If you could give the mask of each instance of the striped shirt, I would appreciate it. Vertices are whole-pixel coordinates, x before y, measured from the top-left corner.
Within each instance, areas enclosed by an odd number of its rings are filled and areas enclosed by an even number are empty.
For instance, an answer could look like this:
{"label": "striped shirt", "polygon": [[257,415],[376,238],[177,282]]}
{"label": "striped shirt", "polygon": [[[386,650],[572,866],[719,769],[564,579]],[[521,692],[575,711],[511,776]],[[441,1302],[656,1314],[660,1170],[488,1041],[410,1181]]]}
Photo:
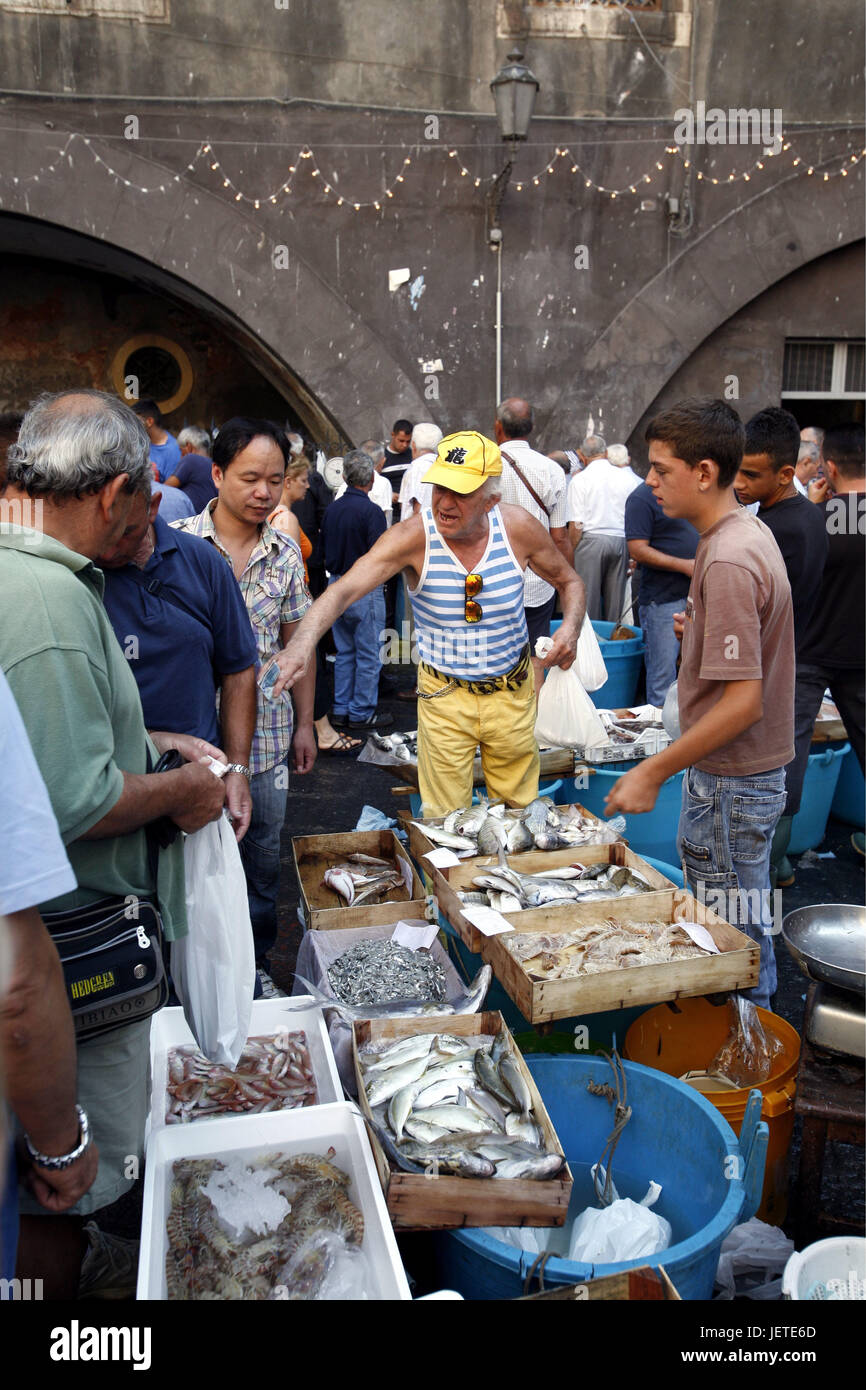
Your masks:
{"label": "striped shirt", "polygon": [[[238,582],[249,614],[257,646],[257,672],[281,648],[280,627],[303,618],[312,601],[305,583],[301,553],[294,541],[274,529],[266,521]],[[288,690],[276,701],[266,699],[257,685],[257,719],[250,759],[251,773],[256,774],[276,766],[288,754],[293,734],[293,710]],[[221,544],[213,523],[212,513],[218,499],[214,499],[200,514],[174,523],[175,528],[201,537],[211,543],[231,566],[231,557]]]}
{"label": "striped shirt", "polygon": [[[410,589],[420,659],[444,674],[463,679],[476,679],[506,674],[516,663],[528,640],[524,609],[524,573],[509,543],[498,504],[487,513],[489,530],[487,547],[479,563],[469,572],[457,558],[437,531],[431,509],[422,511],[425,527],[425,561],[417,589]],[[482,609],[482,620],[475,624],[465,622],[465,578],[470,573],[482,575],[483,589],[475,596]]]}

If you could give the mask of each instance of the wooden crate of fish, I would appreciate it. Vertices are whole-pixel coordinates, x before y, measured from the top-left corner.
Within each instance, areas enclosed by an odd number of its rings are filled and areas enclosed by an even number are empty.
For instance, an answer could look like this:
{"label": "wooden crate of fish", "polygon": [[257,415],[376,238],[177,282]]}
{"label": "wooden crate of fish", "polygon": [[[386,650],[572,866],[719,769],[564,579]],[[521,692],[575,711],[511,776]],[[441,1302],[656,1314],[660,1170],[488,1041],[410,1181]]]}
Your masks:
{"label": "wooden crate of fish", "polygon": [[518,930],[558,922],[561,930],[572,908],[586,898],[600,913],[607,914],[606,900],[613,906],[621,900],[669,891],[675,885],[621,842],[607,845],[593,845],[550,851],[534,851],[507,856],[507,867],[503,870],[495,856],[476,857],[445,869],[431,869],[433,888],[442,913],[471,951],[483,954],[483,944],[488,939],[465,914],[465,909],[486,904],[498,911]]}
{"label": "wooden crate of fish", "polygon": [[[481,953],[517,1007],[533,1025],[563,1018],[657,1003],[683,997],[751,988],[758,983],[760,946],[684,890],[673,889],[604,903],[577,904],[565,911],[549,907],[514,916],[514,932],[483,938]],[[683,923],[696,923],[706,928],[719,951],[713,954],[695,945],[683,930]]]}
{"label": "wooden crate of fish", "polygon": [[427,910],[424,887],[400,842],[391,831],[348,832],[348,833],[295,837],[292,842],[303,911],[308,929],[330,930],[395,923],[402,919],[423,919]]}
{"label": "wooden crate of fish", "polygon": [[527,808],[506,808],[501,806],[476,805],[456,811],[445,817],[420,819],[401,813],[400,819],[408,830],[410,848],[417,860],[438,848],[449,848],[461,858],[497,853],[500,842],[509,854],[537,850],[546,852],[603,843],[614,843],[622,837],[617,833],[617,823],[603,820],[578,803],[555,805],[547,798],[538,798]]}
{"label": "wooden crate of fish", "polygon": [[354,1060],[359,1100],[369,1124],[373,1148],[394,1229],[428,1230],[505,1225],[559,1226],[565,1223],[572,1183],[564,1153],[532,1077],[498,1011],[471,1015],[358,1021],[353,1026]]}

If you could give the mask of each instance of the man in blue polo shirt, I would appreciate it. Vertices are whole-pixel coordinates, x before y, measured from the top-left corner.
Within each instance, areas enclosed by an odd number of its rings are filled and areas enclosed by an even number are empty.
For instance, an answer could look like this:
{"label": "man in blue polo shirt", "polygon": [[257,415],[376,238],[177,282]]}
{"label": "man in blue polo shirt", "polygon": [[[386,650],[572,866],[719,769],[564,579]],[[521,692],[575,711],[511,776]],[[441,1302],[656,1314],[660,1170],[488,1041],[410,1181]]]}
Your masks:
{"label": "man in blue polo shirt", "polygon": [[[377,712],[378,688],[381,669],[380,647],[385,626],[385,600],[382,586],[378,585],[347,608],[334,623],[332,632],[336,648],[334,675],[335,692],[331,723],[360,731],[378,730],[393,723],[392,715]],[[374,475],[373,461],[362,450],[353,450],[344,457],[343,472],[347,491],[327,509],[323,518],[320,540],[329,582],[334,583],[367,553],[387,528],[384,513],[369,497]]]}
{"label": "man in blue polo shirt", "polygon": [[673,615],[684,607],[690,584],[699,536],[693,525],[682,518],[666,516],[648,485],[644,482],[627,497],[625,508],[625,534],[630,557],[641,566],[638,602],[638,618],[644,636],[647,700],[652,705],[663,706],[668,689],[676,678],[676,665],[680,653],[679,642],[673,630]]}
{"label": "man in blue polo shirt", "polygon": [[[138,685],[146,728],[202,740],[223,750],[232,770],[225,776],[226,800],[238,840],[247,832],[251,811],[249,757],[256,719],[256,643],[246,606],[232,571],[212,547],[197,537],[172,528],[157,514],[158,496],[148,505],[136,503],[123,536],[116,546],[96,560],[105,571],[104,604],[118,640]],[[198,752],[179,743],[180,750],[188,757]]]}

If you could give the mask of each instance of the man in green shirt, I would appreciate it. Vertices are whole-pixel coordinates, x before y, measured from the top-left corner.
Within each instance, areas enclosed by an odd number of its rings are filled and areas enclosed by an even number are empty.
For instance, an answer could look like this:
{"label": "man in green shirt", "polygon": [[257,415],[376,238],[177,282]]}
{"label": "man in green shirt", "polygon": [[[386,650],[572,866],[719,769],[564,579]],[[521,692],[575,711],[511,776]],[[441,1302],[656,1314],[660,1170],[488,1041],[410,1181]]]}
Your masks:
{"label": "man in green shirt", "polygon": [[[165,815],[190,833],[219,816],[224,799],[224,785],[201,763],[193,761],[170,773],[148,774],[148,760],[170,745],[192,754],[194,741],[170,734],[147,736],[136,685],[101,602],[103,578],[92,559],[117,543],[136,514],[135,497],[149,495],[151,479],[146,431],[121,401],[93,390],[43,397],[32,406],[9,453],[4,515],[40,516],[39,531],[0,520],[0,584],[5,615],[0,630],[0,663],[21,713],[79,887],[38,905],[41,914],[89,904],[103,897],[157,897],[169,942],[186,934],[182,845],[179,840],[160,855],[157,885],[151,882],[144,825]],[[78,1103],[87,1113],[100,1156],[94,1185],[75,1206],[48,1222],[46,1209],[33,1200],[23,1200],[18,1273],[46,1280],[46,1297],[74,1297],[87,1240],[81,1218],[114,1202],[127,1189],[142,1154],[147,1101],[149,1021],[128,1025],[78,1046]],[[46,1156],[58,1158],[79,1148],[79,1135],[69,1134],[67,1148]],[[23,1181],[39,1188],[37,1163]]]}

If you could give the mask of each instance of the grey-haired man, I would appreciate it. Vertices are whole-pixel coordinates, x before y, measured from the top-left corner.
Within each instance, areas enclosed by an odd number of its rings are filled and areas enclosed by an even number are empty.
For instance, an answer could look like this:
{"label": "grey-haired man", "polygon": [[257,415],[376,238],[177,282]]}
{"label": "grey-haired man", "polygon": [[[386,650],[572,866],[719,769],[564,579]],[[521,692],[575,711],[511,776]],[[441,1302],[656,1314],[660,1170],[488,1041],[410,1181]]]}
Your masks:
{"label": "grey-haired man", "polygon": [[[41,504],[40,530],[0,523],[0,589],[5,613],[0,629],[0,663],[20,711],[78,886],[37,904],[41,914],[79,908],[104,898],[157,899],[168,941],[187,934],[181,840],[161,852],[156,884],[151,875],[144,825],[167,815],[184,831],[193,831],[220,816],[225,794],[222,783],[198,761],[158,775],[148,774],[148,761],[170,746],[184,751],[183,737],[146,733],[137,687],[102,603],[103,576],[92,560],[119,542],[152,484],[148,437],[143,424],[122,401],[92,390],[41,397],[30,408],[8,453],[7,499]],[[75,1297],[87,1241],[82,1218],[109,1205],[126,1192],[144,1149],[150,1020],[131,1023],[78,1045],[78,1099],[99,1149],[99,1169],[90,1190],[62,1215],[51,1215],[34,1201],[22,1202],[19,1274],[44,1279],[47,1298]],[[68,1152],[54,1150],[38,1155],[56,1165],[70,1160],[88,1137],[83,1120],[81,1140],[70,1134]]]}

